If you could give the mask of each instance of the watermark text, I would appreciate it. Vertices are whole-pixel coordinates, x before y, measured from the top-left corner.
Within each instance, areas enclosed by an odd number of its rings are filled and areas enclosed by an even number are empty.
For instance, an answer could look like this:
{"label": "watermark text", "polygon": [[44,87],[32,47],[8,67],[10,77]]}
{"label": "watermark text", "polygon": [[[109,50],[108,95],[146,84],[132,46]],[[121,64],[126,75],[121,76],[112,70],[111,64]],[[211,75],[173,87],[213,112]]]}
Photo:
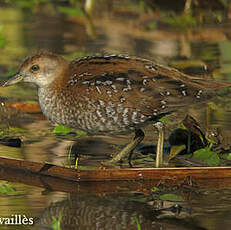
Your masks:
{"label": "watermark text", "polygon": [[27,217],[26,215],[14,214],[13,215],[6,217],[0,217],[0,225],[33,225],[34,223],[34,218],[32,217]]}

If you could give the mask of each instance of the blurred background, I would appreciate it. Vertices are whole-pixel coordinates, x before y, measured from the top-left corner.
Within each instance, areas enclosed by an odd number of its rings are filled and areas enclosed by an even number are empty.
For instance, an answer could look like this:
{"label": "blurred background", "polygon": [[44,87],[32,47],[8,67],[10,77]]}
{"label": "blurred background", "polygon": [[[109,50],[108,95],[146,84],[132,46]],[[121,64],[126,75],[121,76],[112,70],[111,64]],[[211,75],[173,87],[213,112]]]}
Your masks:
{"label": "blurred background", "polygon": [[[210,79],[225,81],[231,81],[231,2],[227,0],[180,0],[174,1],[166,0],[22,0],[0,0],[0,75],[2,80],[16,72],[21,62],[28,56],[32,55],[41,50],[47,50],[61,55],[70,60],[83,56],[99,54],[126,54],[146,58],[156,62],[174,67],[186,73]],[[61,165],[68,165],[67,156],[71,146],[74,142],[72,137],[61,136],[53,131],[54,127],[41,115],[37,102],[37,90],[35,86],[30,84],[21,84],[0,89],[0,137],[12,137],[19,138],[24,142],[20,148],[11,147],[0,145],[0,152],[2,156],[13,157],[42,162],[50,162]],[[62,204],[69,205],[66,201],[60,202],[45,210],[51,204],[67,198],[70,194],[58,192],[45,193],[39,188],[11,183],[16,193],[12,196],[0,196],[1,207],[0,215],[8,216],[14,213],[23,213],[37,217],[44,213],[41,222],[48,227],[52,215],[56,215]],[[219,131],[220,138],[224,149],[230,150],[231,106],[231,101],[227,94],[222,94],[204,106],[195,106],[173,116],[166,129],[166,141],[169,134],[184,117],[186,113],[190,114],[198,121],[205,132]],[[230,222],[230,210],[231,200],[228,192],[218,194],[214,191],[202,191],[204,202],[201,196],[194,195],[190,198],[183,197],[184,205],[193,209],[197,215],[189,224],[195,223],[191,229],[217,229],[221,227],[229,230]],[[83,133],[79,133],[75,149],[84,155],[80,160],[80,165],[83,169],[87,166],[92,167],[98,166],[102,158],[108,157],[120,147],[127,143],[132,136],[106,137],[88,137]],[[72,197],[76,206],[96,206],[102,204],[102,198],[93,197],[93,204],[87,204],[88,197],[78,200]],[[155,143],[156,133],[151,127],[146,130],[145,144]],[[131,216],[129,211],[120,206],[119,200],[116,212],[121,210]],[[135,221],[133,225],[129,225],[117,229],[137,229]],[[217,201],[211,209],[210,204],[223,197],[220,207]],[[180,229],[176,225],[172,224],[165,229]],[[107,223],[103,223],[100,229],[115,229],[106,227]],[[184,223],[181,229],[189,229],[189,226]],[[145,229],[160,229],[149,225]],[[18,225],[12,229],[24,229]],[[86,229],[68,227],[62,229]],[[131,207],[139,207],[135,202]],[[68,212],[65,215],[77,215]],[[114,201],[119,199],[114,197]]]}

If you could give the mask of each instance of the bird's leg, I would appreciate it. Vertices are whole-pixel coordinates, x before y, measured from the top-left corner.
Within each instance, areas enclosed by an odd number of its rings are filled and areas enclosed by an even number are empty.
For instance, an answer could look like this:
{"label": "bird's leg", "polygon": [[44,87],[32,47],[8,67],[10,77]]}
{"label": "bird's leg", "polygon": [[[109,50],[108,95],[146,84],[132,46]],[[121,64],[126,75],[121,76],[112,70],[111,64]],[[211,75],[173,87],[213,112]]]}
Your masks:
{"label": "bird's leg", "polygon": [[158,138],[156,154],[156,166],[157,168],[163,165],[163,154],[164,138],[164,124],[161,122],[156,122],[154,125],[155,129],[156,127],[158,131]]}
{"label": "bird's leg", "polygon": [[108,162],[112,163],[116,163],[120,161],[121,159],[129,154],[130,154],[129,158],[131,158],[131,156],[133,152],[133,151],[136,147],[144,138],[144,133],[141,129],[137,129],[135,132],[135,136],[133,140],[126,146],[116,155]]}

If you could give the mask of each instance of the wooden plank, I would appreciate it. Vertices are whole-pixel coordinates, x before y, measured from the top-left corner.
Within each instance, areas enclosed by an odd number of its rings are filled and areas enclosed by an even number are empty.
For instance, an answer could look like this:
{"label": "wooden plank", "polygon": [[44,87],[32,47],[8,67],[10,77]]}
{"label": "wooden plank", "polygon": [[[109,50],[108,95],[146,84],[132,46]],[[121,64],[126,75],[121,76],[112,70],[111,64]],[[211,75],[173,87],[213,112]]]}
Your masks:
{"label": "wooden plank", "polygon": [[148,191],[156,185],[159,181],[154,180],[138,182],[136,181],[109,181],[108,180],[106,184],[105,181],[91,182],[78,182],[59,178],[50,176],[42,175],[31,173],[26,170],[22,170],[6,167],[1,167],[0,172],[0,179],[15,183],[19,183],[27,185],[39,187],[49,191],[58,191],[63,192],[80,194],[82,193],[86,194],[86,193],[90,194],[121,193],[121,192],[132,193],[139,191],[144,193]]}
{"label": "wooden plank", "polygon": [[27,171],[34,174],[43,175],[54,177],[67,180],[79,182],[92,181],[113,181],[134,180],[138,181],[149,180],[163,180],[167,179],[176,180],[182,180],[188,176],[195,178],[202,179],[212,179],[231,178],[231,167],[204,167],[170,168],[146,168],[112,169],[86,170],[77,170],[54,165],[50,164],[44,164],[36,162],[27,161],[15,159],[0,157],[0,169],[6,167],[21,170]]}

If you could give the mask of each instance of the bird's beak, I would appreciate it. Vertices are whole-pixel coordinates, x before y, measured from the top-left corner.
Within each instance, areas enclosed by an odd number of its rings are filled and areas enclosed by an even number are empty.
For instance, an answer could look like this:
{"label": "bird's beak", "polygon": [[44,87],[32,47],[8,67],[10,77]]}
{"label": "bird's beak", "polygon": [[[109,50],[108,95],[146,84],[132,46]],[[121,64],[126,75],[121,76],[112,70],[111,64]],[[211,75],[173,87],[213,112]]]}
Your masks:
{"label": "bird's beak", "polygon": [[16,74],[8,78],[8,80],[3,84],[3,88],[4,87],[15,84],[21,81],[22,81],[23,77],[23,75],[19,73],[16,73]]}

